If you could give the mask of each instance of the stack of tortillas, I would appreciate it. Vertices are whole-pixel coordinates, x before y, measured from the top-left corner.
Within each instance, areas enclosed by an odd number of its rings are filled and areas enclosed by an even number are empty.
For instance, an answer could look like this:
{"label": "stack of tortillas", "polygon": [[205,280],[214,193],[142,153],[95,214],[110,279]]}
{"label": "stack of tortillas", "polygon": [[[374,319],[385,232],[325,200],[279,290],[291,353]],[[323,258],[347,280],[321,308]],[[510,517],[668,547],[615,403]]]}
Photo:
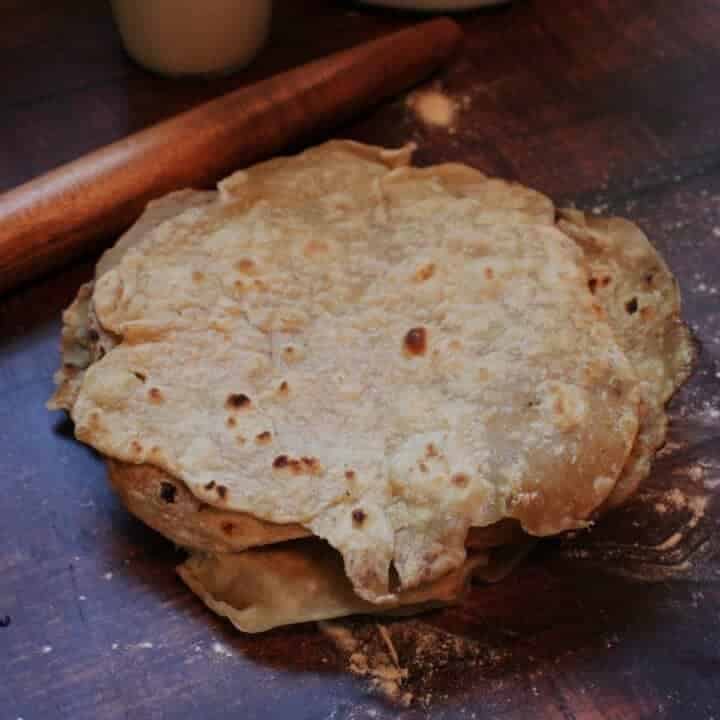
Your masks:
{"label": "stack of tortillas", "polygon": [[222,181],[217,192],[181,191],[151,204],[138,222],[99,262],[94,282],[84,286],[64,316],[63,363],[51,407],[69,410],[79,438],[107,457],[111,481],[130,511],[191,553],[179,574],[210,607],[246,631],[361,612],[406,612],[458,600],[471,574],[494,580],[519,557],[530,536],[546,536],[585,526],[602,510],[625,501],[646,475],[666,432],[665,404],[689,371],[694,350],[680,316],[678,284],[639,228],[624,220],[588,218],[578,211],[559,211],[540,193],[455,164],[410,168],[410,149],[385,150],[349,142],[330,142],[299,155],[263,163]]}

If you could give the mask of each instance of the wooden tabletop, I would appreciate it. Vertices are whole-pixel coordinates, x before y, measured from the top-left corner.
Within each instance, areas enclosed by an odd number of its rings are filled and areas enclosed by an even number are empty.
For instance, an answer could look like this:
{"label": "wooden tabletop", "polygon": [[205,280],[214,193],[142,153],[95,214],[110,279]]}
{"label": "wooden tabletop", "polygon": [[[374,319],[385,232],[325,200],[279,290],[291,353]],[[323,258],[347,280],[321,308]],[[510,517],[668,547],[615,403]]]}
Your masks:
{"label": "wooden tabletop", "polygon": [[[408,707],[382,696],[371,680],[348,671],[348,656],[313,624],[245,638],[203,608],[173,573],[181,553],[127,514],[106,485],[104,468],[96,454],[74,441],[69,421],[44,409],[58,361],[60,313],[92,271],[93,257],[0,300],[0,692],[0,719],[201,719],[529,718],[720,718],[720,561],[718,547],[720,460],[720,4],[711,0],[518,0],[509,8],[461,15],[466,44],[453,64],[426,86],[449,100],[454,117],[434,125],[402,97],[335,133],[392,147],[414,139],[419,163],[453,159],[531,185],[564,202],[632,218],[644,228],[680,278],[686,314],[702,349],[696,374],[672,404],[670,439],[639,496],[586,533],[542,545],[511,578],[494,586],[476,586],[461,607],[386,625],[408,674],[401,689],[413,696]],[[145,73],[125,57],[105,4],[92,0],[8,0],[0,9],[0,191],[228,89],[416,21],[415,16],[369,10],[341,0],[279,1],[270,44],[250,70],[222,80],[167,80]],[[372,644],[377,625],[363,620],[353,630]]]}

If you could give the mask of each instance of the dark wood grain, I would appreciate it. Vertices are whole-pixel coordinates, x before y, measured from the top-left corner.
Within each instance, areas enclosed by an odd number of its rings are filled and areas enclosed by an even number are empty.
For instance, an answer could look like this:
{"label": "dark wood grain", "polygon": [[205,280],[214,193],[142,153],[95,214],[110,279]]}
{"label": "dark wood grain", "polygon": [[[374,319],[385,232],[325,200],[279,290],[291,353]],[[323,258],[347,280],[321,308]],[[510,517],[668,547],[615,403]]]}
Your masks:
{"label": "dark wood grain", "polygon": [[[347,674],[346,660],[313,625],[244,638],[205,610],[176,579],[173,568],[179,556],[169,544],[128,516],[110,492],[99,458],[72,439],[72,430],[62,416],[44,411],[57,358],[60,311],[91,272],[92,258],[7,297],[0,304],[0,604],[0,667],[0,718],[148,718],[457,718],[720,718],[720,573],[717,489],[720,484],[720,125],[720,5],[712,0],[554,0],[527,0],[499,10],[462,15],[466,44],[454,64],[429,84],[456,100],[460,109],[452,130],[424,125],[401,97],[335,133],[392,146],[414,139],[420,163],[455,159],[538,187],[561,201],[627,216],[641,223],[676,272],[683,291],[686,312],[702,348],[697,373],[673,403],[670,442],[640,495],[586,533],[542,545],[521,570],[500,585],[476,587],[464,605],[414,621],[428,632],[449,634],[477,648],[472,660],[452,659],[428,672],[415,663],[408,620],[389,625],[403,660],[414,669],[407,685],[416,693],[416,704],[402,709],[371,694],[366,681]],[[280,2],[270,45],[250,69],[230,79],[169,81],[147,74],[125,59],[104,5],[88,0],[13,0],[2,4],[0,30],[0,188],[5,189],[225,91],[416,21],[415,16],[362,9],[346,1]],[[668,499],[674,488],[704,507],[702,515]]]}

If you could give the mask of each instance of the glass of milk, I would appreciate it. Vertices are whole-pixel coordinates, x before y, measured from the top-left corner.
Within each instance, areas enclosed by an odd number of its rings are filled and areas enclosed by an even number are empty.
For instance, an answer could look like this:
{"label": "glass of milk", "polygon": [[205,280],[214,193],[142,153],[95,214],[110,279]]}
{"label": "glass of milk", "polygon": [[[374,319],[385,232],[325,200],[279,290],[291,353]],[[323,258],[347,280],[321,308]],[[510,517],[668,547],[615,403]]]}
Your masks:
{"label": "glass of milk", "polygon": [[248,64],[266,42],[272,10],[272,0],[111,0],[115,20],[128,53],[140,64],[153,71],[167,75],[212,75],[229,73]]}

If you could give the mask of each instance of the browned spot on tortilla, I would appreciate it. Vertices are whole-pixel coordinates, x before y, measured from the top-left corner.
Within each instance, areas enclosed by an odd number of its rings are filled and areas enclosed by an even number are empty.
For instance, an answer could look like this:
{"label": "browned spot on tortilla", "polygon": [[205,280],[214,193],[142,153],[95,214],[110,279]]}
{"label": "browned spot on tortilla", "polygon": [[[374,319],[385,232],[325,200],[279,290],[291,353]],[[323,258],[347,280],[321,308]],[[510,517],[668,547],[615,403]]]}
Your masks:
{"label": "browned spot on tortilla", "polygon": [[100,337],[98,332],[95,328],[90,328],[87,332],[88,340],[89,338],[90,342],[94,343],[98,341]]}
{"label": "browned spot on tortilla", "polygon": [[240,409],[250,407],[251,401],[247,395],[240,393],[237,394],[230,394],[226,401],[226,408],[231,409]]}
{"label": "browned spot on tortilla", "polygon": [[177,491],[176,487],[172,484],[168,482],[162,481],[160,489],[160,496],[163,501],[170,504],[174,503],[175,501]]}
{"label": "browned spot on tortilla", "polygon": [[417,282],[423,282],[429,279],[434,275],[435,271],[435,266],[432,262],[422,266],[417,269],[414,275],[414,280]]}
{"label": "browned spot on tortilla", "polygon": [[258,291],[260,292],[264,292],[268,290],[268,286],[266,283],[259,279],[255,279],[253,283],[254,288]]}
{"label": "browned spot on tortilla", "polygon": [[272,433],[269,431],[263,431],[256,436],[256,442],[259,444],[268,444],[272,439]]}
{"label": "browned spot on tortilla", "polygon": [[427,332],[425,328],[421,327],[416,327],[407,332],[404,339],[404,347],[407,354],[417,356],[425,354],[427,347]]}
{"label": "browned spot on tortilla", "polygon": [[278,470],[287,469],[295,476],[305,474],[314,475],[318,475],[322,473],[322,467],[317,459],[312,457],[303,457],[298,459],[290,458],[286,455],[279,455],[273,462],[273,467]]}
{"label": "browned spot on tortilla", "polygon": [[237,436],[236,437],[236,443],[240,446],[244,445],[246,444],[246,440],[244,436],[240,435],[239,435]]}
{"label": "browned spot on tortilla", "polygon": [[215,486],[215,482],[213,481],[211,481],[205,485],[204,488],[209,491],[210,490],[212,490]]}
{"label": "browned spot on tortilla", "polygon": [[237,421],[235,417],[231,416],[226,419],[226,425],[229,427],[235,427],[237,423]]}
{"label": "browned spot on tortilla", "polygon": [[192,272],[192,280],[195,284],[199,284],[203,282],[205,279],[205,274],[200,271],[196,271],[198,270]]}
{"label": "browned spot on tortilla", "polygon": [[397,497],[403,495],[403,488],[401,484],[397,482],[392,476],[389,480],[389,486],[390,492],[392,497]]}
{"label": "browned spot on tortilla", "polygon": [[345,472],[345,476],[348,481],[352,481],[356,478],[356,474],[355,471],[351,470],[346,470]]}
{"label": "browned spot on tortilla", "polygon": [[494,272],[492,268],[487,266],[484,270],[484,274],[486,278],[486,279],[491,280],[494,278]]}
{"label": "browned spot on tortilla", "polygon": [[362,509],[358,508],[352,511],[352,515],[353,525],[356,527],[360,527],[363,525],[366,518],[366,513]]}
{"label": "browned spot on tortilla", "polygon": [[463,488],[467,486],[469,482],[469,478],[466,474],[462,473],[456,473],[451,477],[451,481],[456,487]]}
{"label": "browned spot on tortilla", "polygon": [[155,404],[161,404],[164,398],[159,388],[153,387],[148,390],[148,396],[151,402]]}
{"label": "browned spot on tortilla", "polygon": [[598,319],[602,319],[605,317],[605,313],[604,309],[601,305],[597,304],[593,304],[592,306],[592,310],[596,317],[600,318]]}
{"label": "browned spot on tortilla", "polygon": [[653,284],[654,277],[654,273],[651,272],[646,274],[644,279],[645,279],[646,284],[650,286]]}
{"label": "browned spot on tortilla", "polygon": [[428,467],[423,461],[419,462],[419,469],[424,473],[428,472]]}
{"label": "browned spot on tortilla", "polygon": [[242,280],[237,280],[233,282],[233,288],[237,294],[241,294],[245,292],[246,289],[245,284]]}
{"label": "browned spot on tortilla", "polygon": [[591,277],[588,282],[588,287],[591,293],[595,294],[597,287],[598,282],[597,278],[593,277]]}
{"label": "browned spot on tortilla", "polygon": [[218,485],[217,487],[216,485],[216,491],[221,500],[225,500],[227,498],[228,490],[226,486],[222,485]]}
{"label": "browned spot on tortilla", "polygon": [[649,321],[653,317],[654,313],[652,306],[644,306],[640,311],[640,315],[643,320]]}
{"label": "browned spot on tortilla", "polygon": [[317,240],[313,239],[308,242],[305,246],[303,251],[306,256],[313,256],[322,254],[327,252],[329,248],[327,243],[322,240]]}
{"label": "browned spot on tortilla", "polygon": [[289,391],[289,386],[287,382],[288,381],[282,381],[278,389],[278,393],[283,395],[287,395]]}
{"label": "browned spot on tortilla", "polygon": [[229,536],[233,535],[234,528],[234,524],[231,522],[223,522],[221,525],[221,529],[223,533]]}
{"label": "browned spot on tortilla", "polygon": [[138,441],[136,440],[132,440],[130,446],[131,444],[131,449],[134,454],[138,454],[142,453],[143,449],[143,448],[142,444]]}
{"label": "browned spot on tortilla", "polygon": [[132,371],[132,373],[136,378],[142,382],[146,382],[146,376],[145,374],[138,371]]}
{"label": "browned spot on tortilla", "polygon": [[609,276],[604,276],[602,280],[602,286],[605,287],[609,286],[612,280],[613,279]]}
{"label": "browned spot on tortilla", "polygon": [[454,338],[449,344],[450,349],[455,350],[460,350],[462,348],[462,344],[459,340],[455,339]]}
{"label": "browned spot on tortilla", "polygon": [[431,457],[435,457],[439,456],[439,453],[437,449],[433,443],[429,443],[426,447],[426,457],[430,458]]}
{"label": "browned spot on tortilla", "polygon": [[625,307],[628,314],[633,314],[637,312],[638,308],[638,302],[636,297],[632,297],[629,301],[626,302]]}
{"label": "browned spot on tortilla", "polygon": [[252,274],[255,272],[256,268],[255,262],[251,259],[247,258],[242,258],[234,263],[234,268],[239,272],[246,274]]}

